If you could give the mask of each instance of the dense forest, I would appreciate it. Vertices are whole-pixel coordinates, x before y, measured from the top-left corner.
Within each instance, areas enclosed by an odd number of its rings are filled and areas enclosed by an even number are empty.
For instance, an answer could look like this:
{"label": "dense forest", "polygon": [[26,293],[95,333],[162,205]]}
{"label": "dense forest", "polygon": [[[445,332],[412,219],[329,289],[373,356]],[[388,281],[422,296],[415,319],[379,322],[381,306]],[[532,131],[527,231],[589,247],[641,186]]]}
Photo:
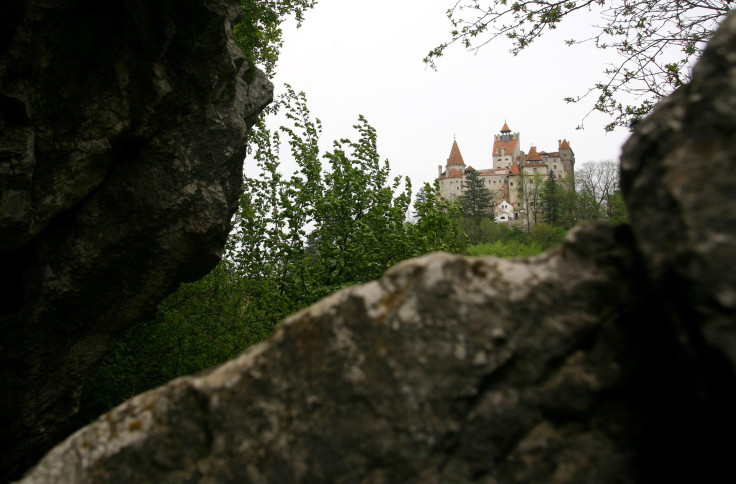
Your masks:
{"label": "dense forest", "polygon": [[[583,163],[576,172],[574,186],[551,178],[530,180],[522,185],[528,192],[519,195],[532,207],[526,222],[512,227],[494,222],[493,194],[470,178],[464,195],[454,202],[440,198],[438,184],[425,184],[414,192],[410,179],[391,175],[388,160],[382,160],[377,149],[377,132],[362,115],[354,125],[354,139],[335,140],[327,152],[320,151],[321,123],[308,110],[306,95],[287,86],[284,94],[272,104],[250,135],[247,165],[254,174],[244,178],[244,191],[222,262],[203,279],[183,285],[160,304],[155,318],[128,331],[83,388],[78,424],[83,424],[127,398],[182,375],[198,372],[227,360],[270,335],[283,318],[342,288],[379,278],[392,264],[438,250],[473,256],[519,257],[537,254],[556,246],[572,226],[587,220],[625,221],[627,216],[618,185],[618,166],[612,161]],[[270,3],[243,1],[244,20],[234,29],[236,40],[248,58],[272,76],[278,60],[282,23],[290,14],[300,20],[314,2],[299,0]],[[297,169],[286,175],[281,168],[282,158],[297,164]],[[276,118],[289,121],[275,129],[271,127]],[[290,152],[282,157],[282,148]]]}

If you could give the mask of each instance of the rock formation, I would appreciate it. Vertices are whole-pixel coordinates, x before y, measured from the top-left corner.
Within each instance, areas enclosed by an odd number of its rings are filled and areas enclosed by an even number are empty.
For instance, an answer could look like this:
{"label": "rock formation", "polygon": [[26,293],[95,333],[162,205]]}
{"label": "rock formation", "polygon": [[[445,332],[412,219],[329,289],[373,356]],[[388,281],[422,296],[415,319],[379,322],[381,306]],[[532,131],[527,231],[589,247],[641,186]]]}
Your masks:
{"label": "rock formation", "polygon": [[[197,482],[464,482],[501,472],[512,482],[551,476],[560,467],[561,479],[626,474],[631,463],[629,429],[617,429],[617,421],[629,418],[628,409],[607,393],[621,387],[627,362],[611,358],[612,348],[626,344],[616,316],[636,292],[623,276],[633,270],[626,229],[619,232],[600,226],[576,231],[562,247],[546,255],[526,260],[469,259],[440,253],[405,262],[390,270],[382,280],[344,290],[286,320],[271,339],[207,374],[179,379],[168,385],[135,398],[96,421],[53,450],[25,482]],[[567,447],[567,451],[548,455],[545,447]]]}
{"label": "rock formation", "polygon": [[272,96],[272,86],[261,72],[248,66],[232,38],[231,27],[240,9],[234,0],[97,2],[82,0],[4,0],[0,12],[0,266],[0,384],[3,390],[0,399],[0,481],[22,465],[21,458],[34,458],[51,446],[76,408],[80,382],[121,331],[150,315],[157,303],[181,281],[198,279],[218,261],[240,193],[246,131]]}
{"label": "rock formation", "polygon": [[400,264],[378,281],[346,289],[285,320],[272,338],[208,373],[178,380],[126,402],[57,446],[22,482],[406,482],[563,483],[708,482],[722,480],[736,451],[734,355],[736,288],[733,269],[736,253],[736,177],[729,164],[736,150],[736,85],[732,74],[736,69],[736,15],[726,20],[695,70],[693,82],[677,92],[640,124],[623,151],[623,173],[632,226],[585,225],[572,231],[560,247],[542,256],[514,261],[435,254]]}
{"label": "rock formation", "polygon": [[[76,482],[454,482],[515,483],[714,482],[732,476],[731,461],[736,452],[734,345],[736,294],[733,269],[736,252],[736,176],[728,163],[736,150],[735,15],[730,15],[695,69],[692,83],[677,92],[640,124],[625,148],[622,162],[625,190],[632,220],[631,227],[585,225],[571,232],[560,247],[542,256],[514,261],[435,254],[400,264],[378,281],[346,289],[287,319],[270,339],[224,365],[201,375],[182,378],[124,403],[57,446],[24,478],[23,483]],[[719,178],[704,178],[716,166]]]}

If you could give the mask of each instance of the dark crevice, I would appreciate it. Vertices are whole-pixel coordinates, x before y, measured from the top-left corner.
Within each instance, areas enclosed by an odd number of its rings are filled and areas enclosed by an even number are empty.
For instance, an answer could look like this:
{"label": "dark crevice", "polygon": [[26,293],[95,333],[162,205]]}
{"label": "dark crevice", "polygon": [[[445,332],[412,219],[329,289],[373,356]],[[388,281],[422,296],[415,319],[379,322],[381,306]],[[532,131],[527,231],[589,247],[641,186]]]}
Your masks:
{"label": "dark crevice", "polygon": [[0,4],[0,54],[4,53],[10,45],[15,34],[20,25],[22,17],[24,17],[27,6],[26,2],[22,0],[3,0]]}
{"label": "dark crevice", "polygon": [[27,245],[18,249],[0,254],[0,265],[3,275],[0,281],[0,316],[4,316],[10,314],[18,312],[23,307],[24,301],[24,274],[30,263],[30,256],[31,250]]}

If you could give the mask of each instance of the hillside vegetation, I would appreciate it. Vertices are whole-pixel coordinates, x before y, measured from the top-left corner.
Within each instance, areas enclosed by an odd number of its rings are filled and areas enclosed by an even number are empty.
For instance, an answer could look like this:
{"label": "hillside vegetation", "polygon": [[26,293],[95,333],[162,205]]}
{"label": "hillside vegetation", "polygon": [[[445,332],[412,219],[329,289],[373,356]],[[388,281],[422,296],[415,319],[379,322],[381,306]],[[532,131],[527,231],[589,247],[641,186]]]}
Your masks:
{"label": "hillside vegetation", "polygon": [[[280,320],[341,288],[379,278],[386,269],[403,260],[439,250],[472,256],[522,257],[540,253],[558,245],[571,225],[581,220],[606,218],[606,206],[596,206],[581,184],[580,193],[558,190],[558,209],[568,215],[557,217],[558,225],[539,222],[526,233],[494,222],[489,212],[480,217],[464,208],[463,200],[454,203],[440,198],[438,185],[425,184],[418,192],[412,208],[412,181],[401,177],[390,178],[388,160],[381,160],[376,148],[377,133],[362,116],[354,127],[357,139],[334,140],[331,150],[321,154],[318,144],[321,132],[320,120],[311,117],[304,94],[287,87],[287,93],[273,105],[270,112],[283,114],[290,123],[272,132],[263,120],[251,131],[249,163],[257,165],[257,174],[244,180],[244,192],[223,261],[209,275],[198,281],[183,285],[160,304],[155,318],[130,330],[104,361],[97,374],[88,380],[83,389],[79,425],[136,394],[160,385],[176,377],[197,372],[223,362],[270,335]],[[289,176],[279,170],[282,141],[299,168]]]}

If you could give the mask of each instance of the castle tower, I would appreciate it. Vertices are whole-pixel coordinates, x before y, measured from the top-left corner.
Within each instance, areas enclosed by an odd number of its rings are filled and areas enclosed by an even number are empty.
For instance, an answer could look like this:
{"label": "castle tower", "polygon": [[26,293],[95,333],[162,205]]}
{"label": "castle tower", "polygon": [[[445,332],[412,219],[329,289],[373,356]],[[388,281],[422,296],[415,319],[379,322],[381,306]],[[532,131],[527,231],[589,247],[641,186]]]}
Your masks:
{"label": "castle tower", "polygon": [[444,198],[452,200],[457,198],[462,194],[463,186],[463,180],[466,168],[465,163],[461,154],[456,140],[454,140],[451,149],[449,157],[447,159],[444,172],[442,172],[440,167],[439,181],[440,187],[440,195]]}
{"label": "castle tower", "polygon": [[569,143],[566,139],[558,140],[559,157],[565,172],[565,176],[571,180],[575,179],[574,178],[574,170],[575,158],[574,153],[571,148]]}
{"label": "castle tower", "polygon": [[518,160],[520,155],[519,140],[519,132],[513,134],[505,121],[500,135],[495,135],[492,149],[493,169],[504,168],[509,168],[514,162]]}
{"label": "castle tower", "polygon": [[447,160],[447,166],[448,170],[451,167],[464,171],[466,166],[464,162],[463,158],[460,152],[459,147],[455,139],[453,143],[450,154]]}

